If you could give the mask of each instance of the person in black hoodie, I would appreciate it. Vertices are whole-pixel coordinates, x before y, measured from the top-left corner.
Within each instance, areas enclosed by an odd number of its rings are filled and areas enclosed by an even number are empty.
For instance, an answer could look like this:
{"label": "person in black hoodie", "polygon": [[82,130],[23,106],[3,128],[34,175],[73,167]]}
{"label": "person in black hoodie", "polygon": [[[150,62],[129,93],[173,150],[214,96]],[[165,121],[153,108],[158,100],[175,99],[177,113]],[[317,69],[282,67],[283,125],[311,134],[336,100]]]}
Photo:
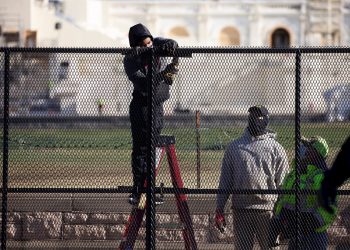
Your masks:
{"label": "person in black hoodie", "polygon": [[340,151],[336,157],[331,168],[325,172],[325,176],[322,182],[322,185],[318,196],[320,205],[328,211],[332,211],[332,204],[336,203],[336,196],[337,190],[346,180],[350,178],[350,138],[349,136],[343,144]]}
{"label": "person in black hoodie", "polygon": [[[132,139],[132,151],[131,160],[133,179],[133,189],[132,193],[129,197],[129,203],[133,205],[137,204],[145,181],[147,168],[146,162],[147,150],[147,122],[148,118],[147,99],[148,94],[147,89],[148,80],[147,75],[152,65],[148,65],[149,61],[149,54],[143,53],[133,53],[128,55],[124,59],[124,68],[128,78],[133,84],[132,100],[129,107],[129,112],[131,125]],[[167,63],[167,58],[163,57],[159,57],[154,60],[155,65],[154,80],[155,78],[154,95],[154,125],[153,135],[156,141],[159,137],[163,126],[163,118],[164,114],[163,105],[165,101],[169,99],[170,95],[169,90],[174,78],[178,71],[177,62]],[[168,56],[173,56],[175,50],[178,46],[177,42],[171,39],[167,39],[158,37],[154,38],[151,34],[147,27],[140,23],[131,27],[128,34],[129,38],[130,47],[137,49],[140,47],[152,47],[159,48],[162,52]],[[156,204],[164,203],[160,197],[156,197]]]}

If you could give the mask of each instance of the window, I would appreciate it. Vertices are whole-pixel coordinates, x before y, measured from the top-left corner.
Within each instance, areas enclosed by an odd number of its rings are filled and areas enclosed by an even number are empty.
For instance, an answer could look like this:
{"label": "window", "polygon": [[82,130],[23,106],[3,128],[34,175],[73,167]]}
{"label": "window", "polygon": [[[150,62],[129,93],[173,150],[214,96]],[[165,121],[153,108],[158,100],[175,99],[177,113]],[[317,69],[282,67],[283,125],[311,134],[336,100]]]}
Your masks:
{"label": "window", "polygon": [[290,47],[290,36],[287,30],[286,30],[282,28],[278,28],[280,29],[276,29],[272,34],[272,40],[271,47],[274,48],[285,48]]}
{"label": "window", "polygon": [[221,30],[219,40],[220,45],[225,46],[239,46],[240,44],[240,35],[237,29],[233,27],[225,27],[225,28]]}
{"label": "window", "polygon": [[190,36],[190,35],[186,28],[178,26],[179,27],[175,27],[170,30],[169,35],[172,37],[186,38]]}
{"label": "window", "polygon": [[70,62],[64,61],[60,63],[59,73],[58,78],[59,76],[59,80],[69,79],[68,78],[68,73],[69,63]]}

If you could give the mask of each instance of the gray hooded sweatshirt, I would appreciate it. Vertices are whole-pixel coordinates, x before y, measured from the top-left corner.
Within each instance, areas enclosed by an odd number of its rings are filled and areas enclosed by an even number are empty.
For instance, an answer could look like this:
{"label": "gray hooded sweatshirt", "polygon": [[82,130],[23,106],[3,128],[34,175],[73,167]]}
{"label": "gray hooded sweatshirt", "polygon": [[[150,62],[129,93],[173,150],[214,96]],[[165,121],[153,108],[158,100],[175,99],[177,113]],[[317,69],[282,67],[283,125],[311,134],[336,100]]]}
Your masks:
{"label": "gray hooded sweatshirt", "polygon": [[[280,187],[285,176],[289,169],[288,161],[286,153],[284,149],[276,140],[276,134],[272,132],[268,132],[263,135],[255,137],[251,136],[247,129],[246,129],[243,135],[229,144],[226,150],[222,163],[220,180],[219,185],[219,189],[231,190],[236,189],[264,189],[275,190]],[[232,194],[232,209],[255,209],[272,210],[277,199],[277,195],[263,194]],[[223,211],[230,194],[217,194],[217,208]]]}

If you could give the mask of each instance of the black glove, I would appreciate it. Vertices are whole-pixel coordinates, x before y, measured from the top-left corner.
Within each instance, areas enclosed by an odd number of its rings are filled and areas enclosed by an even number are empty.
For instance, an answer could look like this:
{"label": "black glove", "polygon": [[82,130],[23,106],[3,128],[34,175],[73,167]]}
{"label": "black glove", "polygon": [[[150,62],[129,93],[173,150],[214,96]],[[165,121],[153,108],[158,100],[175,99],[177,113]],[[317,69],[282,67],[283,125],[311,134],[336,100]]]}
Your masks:
{"label": "black glove", "polygon": [[334,212],[334,209],[330,206],[333,205],[336,203],[336,197],[337,191],[334,185],[330,185],[328,180],[325,178],[322,183],[320,191],[318,193],[318,199],[320,206],[322,206],[327,212],[332,213]]}
{"label": "black glove", "polygon": [[177,42],[173,40],[170,40],[168,41],[161,46],[161,50],[162,52],[163,53],[168,56],[173,56],[175,55],[175,51],[177,47],[178,49],[178,44]]}
{"label": "black glove", "polygon": [[164,72],[163,70],[164,74],[169,74],[167,73],[173,74],[177,74],[179,70],[178,69],[178,63],[177,63],[171,62],[173,63],[168,64],[164,70]]}
{"label": "black glove", "polygon": [[163,78],[167,84],[172,85],[173,82],[175,78],[175,76],[178,72],[178,63],[175,63],[171,62],[173,63],[168,64],[164,70],[162,72]]}

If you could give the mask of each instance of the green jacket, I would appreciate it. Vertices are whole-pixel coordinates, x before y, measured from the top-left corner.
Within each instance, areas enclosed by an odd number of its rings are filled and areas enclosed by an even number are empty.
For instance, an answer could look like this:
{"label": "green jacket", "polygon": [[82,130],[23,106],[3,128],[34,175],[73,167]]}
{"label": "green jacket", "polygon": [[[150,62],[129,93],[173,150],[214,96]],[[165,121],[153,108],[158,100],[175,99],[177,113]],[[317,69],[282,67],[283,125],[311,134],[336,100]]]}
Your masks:
{"label": "green jacket", "polygon": [[[337,208],[334,206],[333,214],[328,212],[320,206],[319,207],[317,196],[316,194],[311,194],[309,195],[301,195],[300,202],[300,209],[302,213],[308,213],[312,214],[317,221],[318,225],[314,230],[317,232],[322,232],[326,231],[329,226],[333,223],[336,217],[337,213]],[[324,177],[324,172],[320,169],[314,165],[309,164],[306,169],[306,173],[300,175],[300,190],[318,190],[321,188],[321,184]],[[296,199],[295,194],[282,194],[279,198],[276,204],[274,211],[277,217],[281,215],[283,209],[286,209],[294,211],[295,209]],[[294,167],[293,169],[285,178],[282,185],[282,189],[287,190],[292,190],[295,188],[296,172]]]}

